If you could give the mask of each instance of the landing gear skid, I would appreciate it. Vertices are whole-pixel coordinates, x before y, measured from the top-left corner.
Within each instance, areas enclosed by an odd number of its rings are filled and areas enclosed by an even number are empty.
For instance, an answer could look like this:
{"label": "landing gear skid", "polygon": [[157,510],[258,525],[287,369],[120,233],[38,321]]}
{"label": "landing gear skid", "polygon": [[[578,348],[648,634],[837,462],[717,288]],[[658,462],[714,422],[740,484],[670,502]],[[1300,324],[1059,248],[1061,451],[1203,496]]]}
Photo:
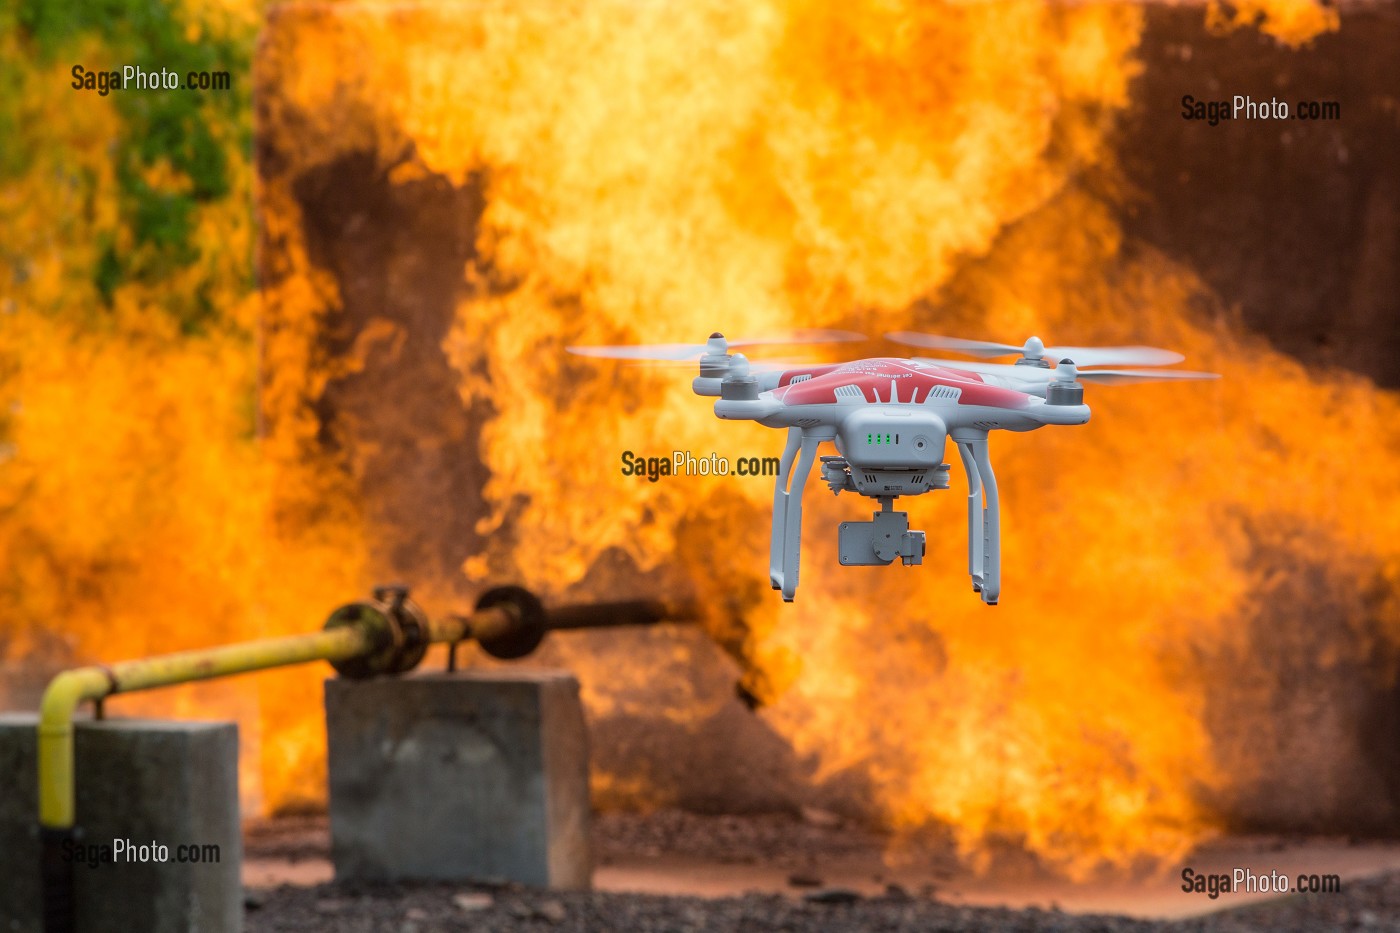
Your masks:
{"label": "landing gear skid", "polygon": [[[821,443],[835,437],[831,429],[806,430],[792,426],[788,433],[774,490],[773,519],[770,543],[770,585],[781,592],[785,602],[793,602],[798,583],[802,516],[802,494]],[[987,431],[954,431],[951,436],[958,448],[969,486],[968,507],[968,570],[974,590],[986,605],[998,605],[1001,583],[998,485],[988,455]],[[887,565],[899,559],[906,565],[921,565],[926,549],[925,532],[909,530],[907,513],[893,509],[895,495],[873,495],[882,505],[869,522],[842,522],[839,531],[840,563],[850,566]],[[846,464],[838,458],[824,458],[824,475],[836,492],[853,487],[841,478]],[[946,464],[941,487],[946,486]]]}

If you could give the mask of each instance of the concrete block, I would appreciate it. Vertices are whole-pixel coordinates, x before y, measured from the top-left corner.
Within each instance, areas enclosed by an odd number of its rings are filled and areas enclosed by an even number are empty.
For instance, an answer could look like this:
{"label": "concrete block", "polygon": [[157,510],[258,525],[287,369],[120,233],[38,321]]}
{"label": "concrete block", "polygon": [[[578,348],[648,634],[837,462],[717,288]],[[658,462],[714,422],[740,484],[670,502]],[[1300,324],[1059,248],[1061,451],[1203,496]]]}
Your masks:
{"label": "concrete block", "polygon": [[[242,926],[241,847],[237,775],[238,731],[234,723],[182,722],[110,719],[99,722],[81,721],[75,725],[76,823],[81,835],[74,850],[74,921],[78,933],[127,933],[134,930],[168,933],[236,933]],[[0,714],[0,772],[6,783],[0,798],[0,933],[39,933],[41,928],[37,802],[37,717],[31,713]],[[151,861],[111,861],[115,841],[165,847],[166,861],[156,861],[162,852],[148,850]],[[217,846],[217,861],[179,861],[192,855],[179,846]],[[200,848],[194,857],[211,857],[214,852]]]}
{"label": "concrete block", "polygon": [[588,748],[577,680],[570,673],[554,671],[474,671],[367,681],[327,680],[326,686],[332,855],[337,879],[435,879],[504,878],[535,886],[582,889],[591,886],[590,807],[588,788]]}

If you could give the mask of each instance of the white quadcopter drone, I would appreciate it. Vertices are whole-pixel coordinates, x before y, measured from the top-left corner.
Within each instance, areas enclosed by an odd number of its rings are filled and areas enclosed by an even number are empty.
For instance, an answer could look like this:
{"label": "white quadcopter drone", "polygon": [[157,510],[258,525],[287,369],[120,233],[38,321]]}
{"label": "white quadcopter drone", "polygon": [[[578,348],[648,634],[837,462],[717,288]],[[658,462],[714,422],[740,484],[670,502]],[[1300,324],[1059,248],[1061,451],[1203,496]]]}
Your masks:
{"label": "white quadcopter drone", "polygon": [[1218,378],[1215,374],[1179,370],[1079,369],[1083,366],[1129,365],[1162,366],[1183,361],[1182,354],[1149,347],[1047,347],[1035,336],[1018,346],[905,332],[887,334],[895,342],[986,357],[1020,354],[1014,365],[932,359],[869,358],[847,363],[818,365],[754,364],[730,348],[763,344],[825,342],[866,339],[848,332],[802,331],[785,338],[729,341],[715,332],[705,344],[569,347],[570,352],[586,356],[638,360],[699,360],[699,374],[692,383],[696,395],[718,397],[713,410],[721,420],[749,420],[788,431],[774,492],[770,556],[770,582],[791,603],[798,585],[803,491],[822,442],[833,441],[839,456],[821,456],[821,477],[836,494],[848,490],[877,500],[881,506],[870,521],[842,522],[838,538],[840,563],[850,566],[890,565],[897,557],[907,566],[923,563],[925,532],[910,530],[907,513],[893,510],[895,498],[948,488],[950,466],[942,460],[948,436],[956,443],[968,481],[968,566],[973,588],[987,605],[997,605],[1001,587],[998,489],[987,451],[991,430],[1028,431],[1047,425],[1082,425],[1090,419],[1090,408],[1084,404],[1082,381],[1109,383]]}

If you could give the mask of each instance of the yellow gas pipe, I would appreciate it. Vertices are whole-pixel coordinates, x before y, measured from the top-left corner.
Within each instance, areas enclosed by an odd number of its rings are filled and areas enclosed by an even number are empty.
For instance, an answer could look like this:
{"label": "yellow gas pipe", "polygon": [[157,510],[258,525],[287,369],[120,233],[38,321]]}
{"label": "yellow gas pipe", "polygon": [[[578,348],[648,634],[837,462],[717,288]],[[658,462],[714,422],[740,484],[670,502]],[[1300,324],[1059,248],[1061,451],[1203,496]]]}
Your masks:
{"label": "yellow gas pipe", "polygon": [[419,663],[431,643],[450,645],[449,665],[455,665],[456,643],[473,638],[489,653],[508,660],[533,652],[549,629],[680,621],[695,618],[693,605],[642,601],[562,607],[547,613],[537,597],[520,587],[508,586],[490,590],[478,600],[476,611],[468,616],[449,615],[432,621],[409,599],[406,586],[377,587],[371,600],[348,604],[334,611],[319,632],[63,671],[51,681],[42,699],[38,732],[39,819],[42,850],[43,916],[46,933],[72,933],[72,864],[63,860],[63,844],[73,836],[75,816],[73,717],[78,705],[87,700],[98,702],[111,695],[320,660],[329,661],[341,677],[358,678],[407,673]]}
{"label": "yellow gas pipe", "polygon": [[38,731],[39,785],[39,813],[41,826],[64,829],[74,822],[73,717],[80,702],[101,700],[107,696],[318,660],[340,661],[367,653],[374,645],[368,629],[345,627],[322,632],[185,652],[101,666],[91,666],[62,672],[53,679],[42,698]]}
{"label": "yellow gas pipe", "polygon": [[72,865],[63,858],[63,847],[74,835],[75,797],[73,718],[79,704],[87,700],[98,702],[111,695],[320,660],[330,661],[340,675],[355,678],[404,673],[416,666],[432,642],[454,643],[474,636],[488,651],[514,657],[510,651],[523,645],[525,654],[539,643],[545,632],[544,608],[532,594],[517,587],[502,587],[485,594],[470,617],[450,616],[432,622],[407,597],[407,587],[376,588],[373,600],[343,605],[329,616],[323,631],[63,671],[51,681],[42,699],[38,732],[38,772],[44,929],[49,933],[71,933],[73,928]]}

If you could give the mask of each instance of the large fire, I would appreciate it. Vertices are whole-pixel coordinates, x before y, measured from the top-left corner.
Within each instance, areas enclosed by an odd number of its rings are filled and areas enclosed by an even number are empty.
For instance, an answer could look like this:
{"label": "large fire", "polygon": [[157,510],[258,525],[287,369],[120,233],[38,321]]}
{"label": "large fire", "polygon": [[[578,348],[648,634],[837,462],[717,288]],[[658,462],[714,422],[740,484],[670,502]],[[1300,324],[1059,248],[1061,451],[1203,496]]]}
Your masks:
{"label": "large fire", "polygon": [[[478,188],[484,205],[451,330],[443,340],[489,474],[476,530],[485,543],[459,570],[473,584],[515,579],[552,596],[625,595],[594,580],[600,563],[618,560],[719,605],[709,628],[745,662],[745,687],[766,704],[761,714],[824,777],[858,773],[868,812],[899,830],[948,825],[967,854],[1007,839],[1070,871],[1182,852],[1268,782],[1302,715],[1293,689],[1313,673],[1392,684],[1400,636],[1400,398],[1357,377],[1306,369],[1240,333],[1191,271],[1122,236],[1107,205],[1117,194],[1110,133],[1128,99],[1143,12],[1133,4],[982,3],[579,3],[523,6],[505,1],[464,6],[287,9],[275,16],[260,49],[261,121],[285,137],[260,196],[266,267],[261,305],[243,304],[242,331],[183,344],[119,302],[120,340],[60,326],[25,308],[25,328],[6,332],[5,356],[26,358],[7,385],[24,409],[13,416],[0,531],[24,625],[4,628],[8,657],[31,655],[62,631],[73,655],[108,658],[309,627],[387,562],[375,541],[434,516],[363,517],[351,488],[363,477],[352,438],[326,437],[317,410],[325,387],[404,343],[403,325],[383,316],[348,334],[336,320],[348,285],[313,254],[295,182],[337,158],[367,158],[387,186],[433,180],[455,191]],[[564,355],[565,344],[697,340],[715,329],[751,335],[795,326],[925,330],[1018,341],[1033,332],[1059,343],[1146,343],[1176,348],[1220,383],[1092,390],[1090,426],[992,439],[1004,504],[1005,598],[989,611],[967,590],[961,494],[929,495],[909,505],[914,526],[931,533],[922,569],[837,570],[834,526],[866,508],[809,490],[802,590],[787,607],[766,586],[769,486],[723,477],[647,484],[618,474],[620,451],[776,455],[782,437],[759,426],[719,423],[677,373],[600,365]],[[265,800],[280,806],[319,795],[319,670],[264,677],[228,702],[257,735]],[[1336,23],[1312,4],[1250,2],[1210,11],[1220,25],[1250,22],[1295,43]],[[572,655],[596,715],[647,689],[648,671],[619,658]],[[241,399],[252,378],[247,330],[259,310],[270,323],[262,337],[264,437],[254,445]],[[438,596],[460,590],[460,578],[414,578]],[[1314,793],[1352,794],[1340,771]],[[599,778],[644,794],[626,773]]]}

